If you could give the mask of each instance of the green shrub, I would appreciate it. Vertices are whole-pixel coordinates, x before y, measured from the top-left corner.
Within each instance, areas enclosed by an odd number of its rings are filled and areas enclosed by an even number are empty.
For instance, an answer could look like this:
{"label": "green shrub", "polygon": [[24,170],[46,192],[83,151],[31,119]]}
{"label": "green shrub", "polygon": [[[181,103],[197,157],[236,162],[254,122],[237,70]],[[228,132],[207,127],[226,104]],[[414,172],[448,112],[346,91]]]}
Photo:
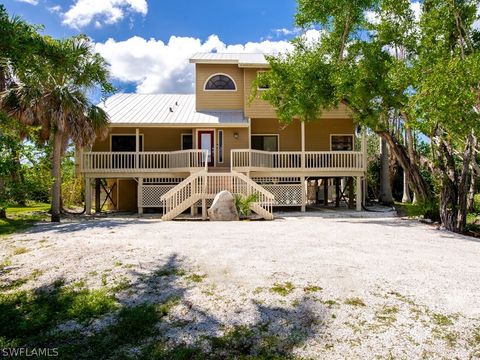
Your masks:
{"label": "green shrub", "polygon": [[235,195],[235,204],[238,214],[243,217],[247,217],[251,215],[252,211],[251,210],[251,205],[256,202],[258,201],[259,197],[257,193],[253,193],[247,196],[238,195],[240,194]]}

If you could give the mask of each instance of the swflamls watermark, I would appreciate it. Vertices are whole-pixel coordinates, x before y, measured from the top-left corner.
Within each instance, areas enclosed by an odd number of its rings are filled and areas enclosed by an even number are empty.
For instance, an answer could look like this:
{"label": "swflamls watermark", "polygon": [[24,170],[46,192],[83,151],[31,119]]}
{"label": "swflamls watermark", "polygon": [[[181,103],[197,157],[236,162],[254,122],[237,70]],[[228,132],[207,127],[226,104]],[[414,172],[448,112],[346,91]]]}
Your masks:
{"label": "swflamls watermark", "polygon": [[59,355],[58,348],[30,348],[21,347],[17,348],[0,348],[0,358],[4,358],[27,357],[33,357],[31,358],[40,357],[58,357]]}

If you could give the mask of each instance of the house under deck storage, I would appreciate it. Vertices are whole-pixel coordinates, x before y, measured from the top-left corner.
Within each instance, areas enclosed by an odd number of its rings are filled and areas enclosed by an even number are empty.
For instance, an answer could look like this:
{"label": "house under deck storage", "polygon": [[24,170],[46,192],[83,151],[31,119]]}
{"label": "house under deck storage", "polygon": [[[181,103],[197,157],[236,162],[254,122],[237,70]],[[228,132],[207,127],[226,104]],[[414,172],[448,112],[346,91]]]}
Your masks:
{"label": "house under deck storage", "polygon": [[[337,203],[343,197],[352,205],[355,196],[357,210],[361,210],[362,194],[362,179],[365,173],[365,139],[356,135],[353,122],[344,106],[325,112],[316,122],[304,123],[297,120],[288,125],[280,124],[272,108],[260,100],[248,101],[247,96],[257,69],[243,68],[233,60],[225,64],[214,62],[202,63],[202,55],[196,64],[196,95],[157,95],[117,94],[106,100],[102,105],[110,116],[111,127],[107,138],[95,143],[92,149],[81,154],[81,171],[86,181],[86,203],[91,204],[94,197],[97,211],[105,202],[112,210],[137,210],[141,213],[146,209],[155,208],[162,209],[164,219],[169,220],[188,210],[195,214],[201,207],[204,218],[206,209],[218,191],[227,190],[244,196],[255,192],[259,198],[251,209],[265,218],[272,218],[273,207],[280,206],[300,207],[304,211],[307,204],[321,200],[327,203],[335,189]],[[353,179],[356,180],[356,196],[353,195]]]}

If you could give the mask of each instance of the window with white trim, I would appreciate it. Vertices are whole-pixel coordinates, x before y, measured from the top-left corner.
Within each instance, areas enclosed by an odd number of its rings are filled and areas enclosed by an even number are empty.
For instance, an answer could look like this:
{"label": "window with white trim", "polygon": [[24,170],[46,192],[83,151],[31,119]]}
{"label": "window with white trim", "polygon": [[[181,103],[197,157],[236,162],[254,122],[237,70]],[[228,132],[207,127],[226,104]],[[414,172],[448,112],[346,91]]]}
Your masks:
{"label": "window with white trim", "polygon": [[[258,90],[268,90],[270,87],[269,83],[266,81],[260,81],[259,79],[257,87]],[[259,75],[266,72],[264,71],[257,71],[257,79]]]}
{"label": "window with white trim", "polygon": [[[136,152],[136,135],[112,134],[111,137],[111,152]],[[143,152],[143,134],[140,134],[140,139],[139,150]]]}
{"label": "window with white trim", "polygon": [[272,151],[278,151],[278,135],[272,134],[274,135],[252,135],[251,138],[251,148],[255,150]]}
{"label": "window with white trim", "polygon": [[331,151],[353,151],[353,145],[354,141],[353,139],[353,135],[331,135]]}
{"label": "window with white trim", "polygon": [[181,149],[184,150],[189,150],[193,149],[193,137],[191,133],[184,133],[186,134],[181,134]]}

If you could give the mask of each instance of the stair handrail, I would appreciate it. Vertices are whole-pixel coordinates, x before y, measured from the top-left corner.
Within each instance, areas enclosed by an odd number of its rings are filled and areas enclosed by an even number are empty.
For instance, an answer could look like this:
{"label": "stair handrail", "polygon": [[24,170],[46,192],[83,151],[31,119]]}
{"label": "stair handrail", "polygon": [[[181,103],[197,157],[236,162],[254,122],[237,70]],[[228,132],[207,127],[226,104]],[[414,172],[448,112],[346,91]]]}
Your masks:
{"label": "stair handrail", "polygon": [[173,195],[178,192],[178,190],[184,187],[193,181],[197,178],[204,175],[204,169],[200,171],[195,173],[191,175],[178,184],[163,195],[161,196],[160,200],[163,201],[168,200],[166,199],[170,197]]}
{"label": "stair handrail", "polygon": [[275,200],[275,196],[270,192],[261,186],[259,185],[250,178],[247,176],[239,172],[232,170],[232,175],[236,176],[240,178],[246,182],[253,188],[257,191],[261,193],[271,200]]}

